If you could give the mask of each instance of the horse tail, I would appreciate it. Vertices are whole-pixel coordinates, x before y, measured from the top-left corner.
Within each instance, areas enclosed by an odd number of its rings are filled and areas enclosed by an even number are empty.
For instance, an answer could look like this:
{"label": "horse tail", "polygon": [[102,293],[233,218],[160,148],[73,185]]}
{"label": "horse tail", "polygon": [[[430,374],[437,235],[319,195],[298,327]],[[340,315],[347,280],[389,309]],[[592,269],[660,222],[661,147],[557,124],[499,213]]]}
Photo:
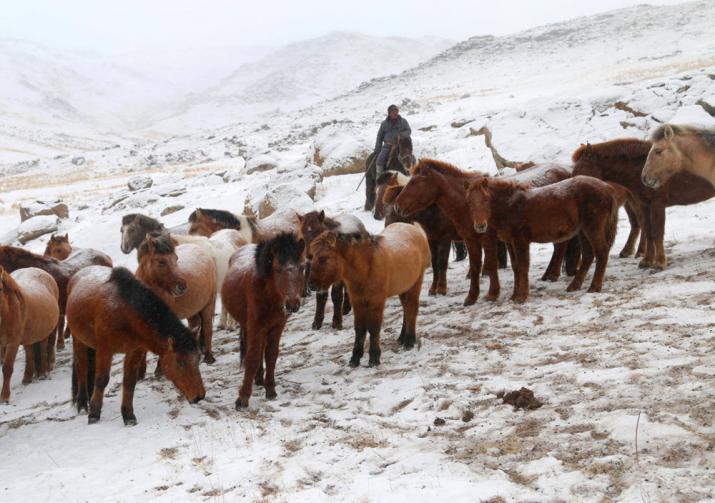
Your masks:
{"label": "horse tail", "polygon": [[245,350],[245,328],[242,326],[240,326],[239,333],[239,340],[240,340],[239,344],[240,366],[238,367],[242,368],[244,364]]}
{"label": "horse tail", "polygon": [[610,250],[615,240],[616,234],[617,233],[618,215],[620,206],[614,197],[611,201],[611,208],[609,213],[609,217],[607,222],[606,235],[607,245],[609,250]]}
{"label": "horse tail", "polygon": [[463,261],[468,255],[466,246],[463,241],[453,241],[452,244],[455,253],[455,257],[454,261],[456,262]]}
{"label": "horse tail", "polygon": [[[88,347],[87,352],[88,367],[87,370],[87,387],[88,399],[92,396],[94,386],[95,368],[96,350]],[[78,387],[76,366],[73,355],[72,365],[71,386],[71,396],[73,405],[77,402],[78,394]]]}

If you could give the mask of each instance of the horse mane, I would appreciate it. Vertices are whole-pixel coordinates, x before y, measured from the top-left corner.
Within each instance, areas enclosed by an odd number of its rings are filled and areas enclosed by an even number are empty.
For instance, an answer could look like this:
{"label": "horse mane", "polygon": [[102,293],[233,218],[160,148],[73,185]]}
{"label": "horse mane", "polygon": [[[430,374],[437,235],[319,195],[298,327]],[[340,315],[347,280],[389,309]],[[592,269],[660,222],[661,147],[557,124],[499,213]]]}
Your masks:
{"label": "horse mane", "polygon": [[199,349],[193,333],[178,319],[176,315],[158,295],[140,281],[127,269],[123,267],[117,267],[112,269],[108,282],[112,282],[117,288],[120,297],[125,302],[155,331],[162,337],[170,337],[174,340],[176,350],[181,353],[188,353]]}
{"label": "horse mane", "polygon": [[0,245],[0,254],[8,254],[15,257],[20,258],[28,258],[38,260],[49,263],[60,264],[60,261],[52,257],[40,255],[31,252],[22,248],[6,245]]}
{"label": "horse mane", "polygon": [[141,244],[137,248],[137,257],[138,261],[141,261],[142,257],[149,252],[149,242],[150,240],[154,242],[155,252],[159,254],[169,254],[175,252],[175,245],[170,235],[154,231],[149,234],[148,238],[143,240]]}
{"label": "horse mane", "polygon": [[396,176],[397,178],[398,185],[402,186],[406,185],[409,180],[408,176],[398,171],[389,170],[382,173],[376,180],[376,185],[378,186],[386,184],[391,179]]}
{"label": "horse mane", "polygon": [[404,186],[398,185],[394,185],[387,188],[383,194],[383,203],[386,204],[392,203],[398,196],[401,192]]}
{"label": "horse mane", "polygon": [[215,222],[221,225],[238,230],[241,230],[241,220],[234,214],[226,210],[212,209],[198,208],[189,215],[189,222],[194,223],[197,217],[195,212],[200,211]]}
{"label": "horse mane", "polygon": [[646,158],[652,145],[652,142],[633,138],[623,138],[595,144],[583,144],[572,154],[572,160],[574,163],[580,160],[595,159],[593,160],[606,159],[624,159],[629,160]]}
{"label": "horse mane", "polygon": [[369,245],[375,247],[379,245],[383,238],[383,236],[357,232],[353,233],[342,233],[334,231],[325,231],[315,238],[311,244],[311,249],[318,249],[325,246],[329,235],[332,234],[336,236],[336,245],[341,250],[354,245]]}
{"label": "horse mane", "polygon": [[[325,214],[322,223],[330,229],[334,229],[340,226],[340,222],[330,217]],[[310,216],[311,217],[319,217],[320,212],[316,210],[304,214],[302,218],[306,219]]]}
{"label": "horse mane", "polygon": [[[488,182],[487,188],[502,192],[512,192],[520,190],[527,191],[531,190],[531,185],[506,178],[500,177],[484,177]],[[478,180],[477,184],[482,180]]]}
{"label": "horse mane", "polygon": [[690,125],[683,125],[663,124],[654,131],[651,136],[651,141],[656,142],[665,138],[665,133],[666,127],[670,127],[675,135],[693,134],[699,137],[708,148],[715,151],[715,128],[702,128]]}
{"label": "horse mane", "polygon": [[256,245],[255,255],[256,269],[258,276],[263,279],[267,279],[271,275],[273,258],[276,257],[281,265],[285,264],[289,262],[300,263],[301,261],[304,248],[304,240],[298,240],[295,234],[291,233],[281,233],[269,240],[260,242]]}
{"label": "horse mane", "polygon": [[149,229],[158,231],[164,229],[164,225],[156,219],[143,214],[137,213],[133,213],[122,216],[122,225],[127,225],[131,223],[136,219],[141,226]]}
{"label": "horse mane", "polygon": [[434,170],[441,174],[463,178],[479,176],[483,176],[485,173],[477,172],[473,172],[465,171],[451,164],[445,162],[427,158],[421,158],[417,164],[410,169],[410,175],[414,175],[419,170],[425,168],[429,168]]}

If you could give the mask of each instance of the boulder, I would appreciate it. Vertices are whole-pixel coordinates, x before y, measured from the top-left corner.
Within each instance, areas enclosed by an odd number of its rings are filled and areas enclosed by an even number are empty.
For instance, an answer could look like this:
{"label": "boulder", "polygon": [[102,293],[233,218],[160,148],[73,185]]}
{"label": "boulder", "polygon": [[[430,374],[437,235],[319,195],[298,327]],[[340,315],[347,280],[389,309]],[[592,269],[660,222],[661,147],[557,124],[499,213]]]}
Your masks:
{"label": "boulder", "polygon": [[69,217],[69,210],[66,204],[59,201],[46,202],[44,201],[34,201],[20,206],[19,211],[20,213],[21,223],[33,217],[43,215],[54,215],[63,219]]}
{"label": "boulder", "polygon": [[30,241],[43,235],[57,231],[59,222],[59,218],[55,215],[40,215],[28,219],[20,224],[17,230],[18,234],[17,239],[23,245]]}
{"label": "boulder", "polygon": [[277,211],[291,209],[301,214],[314,210],[314,204],[311,198],[304,192],[292,185],[284,184],[275,187],[269,190],[260,201],[258,207],[258,217],[262,219],[267,217]]}
{"label": "boulder", "polygon": [[146,175],[139,175],[133,177],[129,179],[128,184],[128,188],[132,191],[136,191],[149,188],[153,185],[153,180],[150,176]]}
{"label": "boulder", "polygon": [[81,166],[85,164],[86,160],[84,157],[80,156],[79,156],[71,159],[71,163],[77,166]]}
{"label": "boulder", "polygon": [[245,174],[251,174],[257,172],[263,172],[271,170],[277,168],[278,164],[276,160],[272,157],[268,155],[259,155],[248,160],[245,165]]}
{"label": "boulder", "polygon": [[161,211],[160,216],[165,216],[171,214],[180,210],[184,209],[184,205],[173,205],[165,208]]}

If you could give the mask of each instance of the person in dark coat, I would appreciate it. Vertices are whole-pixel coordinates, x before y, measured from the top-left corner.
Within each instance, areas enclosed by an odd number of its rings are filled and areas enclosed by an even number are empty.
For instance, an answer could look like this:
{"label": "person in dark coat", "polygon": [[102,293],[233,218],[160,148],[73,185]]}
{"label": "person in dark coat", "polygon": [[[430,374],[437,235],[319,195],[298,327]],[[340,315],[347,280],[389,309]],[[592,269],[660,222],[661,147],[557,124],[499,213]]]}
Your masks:
{"label": "person in dark coat", "polygon": [[393,104],[388,107],[388,116],[382,122],[378,131],[375,145],[376,161],[376,172],[375,176],[378,177],[384,172],[392,146],[396,145],[398,136],[405,137],[411,135],[411,129],[406,119],[399,115],[399,110],[397,106]]}

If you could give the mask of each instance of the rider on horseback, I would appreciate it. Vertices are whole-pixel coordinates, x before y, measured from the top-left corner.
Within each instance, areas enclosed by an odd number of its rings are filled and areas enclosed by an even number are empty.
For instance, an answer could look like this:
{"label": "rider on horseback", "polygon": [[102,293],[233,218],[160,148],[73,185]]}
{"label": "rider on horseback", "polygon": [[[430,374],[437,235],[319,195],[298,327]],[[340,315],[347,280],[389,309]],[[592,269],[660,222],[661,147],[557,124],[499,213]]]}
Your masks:
{"label": "rider on horseback", "polygon": [[377,135],[375,148],[376,158],[376,177],[378,177],[384,172],[390,153],[392,147],[397,144],[398,137],[409,137],[411,134],[411,130],[407,121],[399,115],[399,110],[397,106],[393,104],[388,107],[388,115],[386,119],[382,121]]}

